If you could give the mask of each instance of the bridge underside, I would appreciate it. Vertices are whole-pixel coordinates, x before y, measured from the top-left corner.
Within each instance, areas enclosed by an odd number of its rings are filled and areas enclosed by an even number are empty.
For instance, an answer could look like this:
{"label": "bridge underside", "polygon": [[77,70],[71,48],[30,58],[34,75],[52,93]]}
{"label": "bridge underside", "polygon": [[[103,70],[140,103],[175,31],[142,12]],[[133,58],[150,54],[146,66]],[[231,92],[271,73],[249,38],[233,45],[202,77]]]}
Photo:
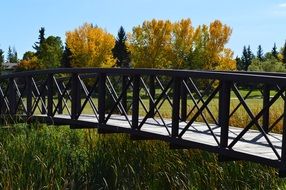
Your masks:
{"label": "bridge underside", "polygon": [[[97,118],[93,115],[82,115],[76,120],[72,120],[69,115],[56,115],[51,119],[45,115],[35,115],[30,119],[56,125],[70,125],[73,129],[86,128],[97,128],[99,133],[126,133],[130,134],[132,139],[137,140],[162,140],[170,143],[170,148],[185,149],[196,148],[218,153],[220,161],[239,160],[247,160],[265,164],[273,167],[280,168],[281,162],[279,161],[266,140],[258,130],[249,130],[237,144],[231,149],[223,149],[219,147],[206,124],[202,123],[196,122],[188,129],[182,138],[175,138],[171,137],[170,132],[172,127],[172,123],[171,119],[164,119],[164,121],[154,118],[149,118],[145,123],[140,130],[136,130],[132,129],[129,123],[123,115],[113,115],[104,126],[99,125]],[[269,133],[268,135],[273,144],[278,151],[281,152],[282,134]],[[229,141],[233,140],[244,129],[230,126],[229,129]],[[220,141],[220,128],[216,125],[209,125],[218,139]],[[180,122],[180,132],[184,127],[187,122]],[[285,173],[281,170],[280,174],[282,177]],[[129,120],[132,121],[131,116],[129,116]],[[167,129],[164,125],[163,122],[165,122]],[[140,117],[139,122],[143,119]]]}

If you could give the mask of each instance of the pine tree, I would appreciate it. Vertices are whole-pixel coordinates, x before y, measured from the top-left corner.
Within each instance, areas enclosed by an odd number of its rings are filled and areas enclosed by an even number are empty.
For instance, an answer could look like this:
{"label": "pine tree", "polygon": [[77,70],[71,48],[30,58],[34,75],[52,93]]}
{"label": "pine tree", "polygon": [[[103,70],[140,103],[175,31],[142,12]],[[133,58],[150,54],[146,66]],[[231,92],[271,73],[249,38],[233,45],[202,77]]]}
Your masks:
{"label": "pine tree", "polygon": [[122,67],[129,68],[130,66],[130,53],[127,48],[125,42],[126,44],[126,35],[123,27],[121,26],[119,30],[117,38],[115,44],[114,48],[112,50],[113,56],[116,60],[116,66],[118,67]]}
{"label": "pine tree", "polygon": [[39,55],[40,55],[40,50],[41,52],[40,48],[41,50],[41,45],[44,43],[45,39],[45,28],[43,27],[41,27],[39,31],[39,35],[38,40],[40,41],[36,42],[35,43],[33,47],[36,51],[36,54]]}
{"label": "pine tree", "polygon": [[263,51],[261,45],[258,46],[257,54],[257,58],[261,61],[263,61],[264,57],[263,55]]}
{"label": "pine tree", "polygon": [[282,50],[282,54],[283,58],[282,61],[285,65],[286,63],[286,42],[285,40],[284,46]]}
{"label": "pine tree", "polygon": [[274,47],[273,47],[271,52],[274,58],[275,57],[277,60],[278,58],[278,53],[276,45],[276,43],[274,43]]}
{"label": "pine tree", "polygon": [[254,57],[254,56],[250,48],[250,47],[249,45],[247,49],[246,46],[244,46],[243,51],[243,53],[241,59],[241,69],[247,71],[250,64],[251,64],[252,60]]}
{"label": "pine tree", "polygon": [[0,69],[1,69],[4,62],[4,52],[1,48],[0,50]]}
{"label": "pine tree", "polygon": [[65,48],[63,53],[62,62],[62,67],[66,68],[70,68],[71,66],[71,57],[72,53],[68,47],[66,43]]}

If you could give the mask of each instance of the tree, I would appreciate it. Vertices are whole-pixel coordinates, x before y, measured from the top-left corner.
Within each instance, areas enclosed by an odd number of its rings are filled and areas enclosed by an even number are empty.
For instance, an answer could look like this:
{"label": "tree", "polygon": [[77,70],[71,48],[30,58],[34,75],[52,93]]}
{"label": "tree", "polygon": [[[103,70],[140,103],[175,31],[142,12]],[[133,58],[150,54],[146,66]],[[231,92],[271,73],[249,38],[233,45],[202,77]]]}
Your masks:
{"label": "tree", "polygon": [[36,51],[36,54],[39,55],[41,53],[40,50],[41,52],[40,48],[43,43],[44,43],[45,39],[45,28],[43,27],[41,27],[39,31],[39,35],[38,40],[40,41],[36,42],[35,43],[33,47]]}
{"label": "tree", "polygon": [[129,40],[130,44],[131,55],[133,64],[134,67],[157,68],[167,68],[171,66],[171,61],[169,58],[171,50],[171,45],[170,41],[171,41],[172,24],[168,19],[167,21],[161,20],[157,20],[153,19],[152,21],[144,21],[142,26],[133,27],[133,31]]}
{"label": "tree", "polygon": [[16,49],[13,47],[13,50],[9,45],[7,56],[7,62],[12,63],[17,63],[18,62],[18,58]]}
{"label": "tree", "polygon": [[0,50],[0,70],[2,68],[4,61],[4,52],[1,48]]}
{"label": "tree", "polygon": [[72,54],[70,50],[67,46],[66,44],[65,46],[62,58],[62,67],[66,68],[70,68],[71,66],[71,58]]}
{"label": "tree", "polygon": [[285,40],[284,47],[282,49],[282,61],[285,65],[286,63],[286,42]]}
{"label": "tree", "polygon": [[285,66],[284,66],[282,62],[278,61],[276,58],[272,57],[271,59],[268,59],[264,61],[260,61],[259,59],[253,59],[252,63],[249,67],[249,71],[255,71],[276,72],[286,72]]}
{"label": "tree", "polygon": [[214,70],[218,69],[223,70],[235,69],[235,62],[232,57],[234,53],[229,49],[225,48],[225,45],[228,41],[231,33],[231,29],[217,20],[209,24],[209,26],[205,25],[199,26],[195,29],[192,24],[190,19],[182,19],[181,21],[173,23],[167,20],[157,20],[153,19],[152,21],[146,21],[140,26],[134,27],[130,39],[129,37],[132,61],[135,67],[168,68],[176,68],[203,69]]}
{"label": "tree", "polygon": [[72,31],[66,33],[66,43],[71,53],[71,67],[110,67],[114,65],[115,61],[112,54],[112,48],[114,47],[115,41],[113,36],[102,29],[98,27],[87,23],[82,26]]}
{"label": "tree", "polygon": [[29,51],[24,53],[23,58],[20,62],[18,66],[18,69],[23,70],[30,70],[39,69],[38,59],[36,55],[36,53]]}
{"label": "tree", "polygon": [[263,55],[263,51],[261,45],[258,46],[257,54],[257,58],[261,61],[263,61],[264,57]]}
{"label": "tree", "polygon": [[276,43],[274,43],[274,47],[273,47],[271,52],[274,58],[275,57],[277,60],[278,58],[278,53],[276,45]]}
{"label": "tree", "polygon": [[129,68],[130,66],[130,52],[127,48],[126,43],[126,38],[127,40],[126,34],[123,27],[121,26],[118,32],[118,34],[117,39],[116,39],[114,48],[112,50],[113,56],[115,60],[116,58],[116,66],[119,67],[124,67]]}
{"label": "tree", "polygon": [[36,53],[39,63],[39,68],[45,68],[43,69],[50,68],[56,68],[61,66],[61,64],[63,53],[63,46],[60,37],[52,36],[50,36],[42,42],[39,48],[40,55]]}
{"label": "tree", "polygon": [[243,51],[241,59],[241,69],[245,71],[247,71],[249,66],[250,65],[252,60],[254,58],[254,54],[253,56],[250,46],[247,47],[247,49],[245,45],[243,48]]}

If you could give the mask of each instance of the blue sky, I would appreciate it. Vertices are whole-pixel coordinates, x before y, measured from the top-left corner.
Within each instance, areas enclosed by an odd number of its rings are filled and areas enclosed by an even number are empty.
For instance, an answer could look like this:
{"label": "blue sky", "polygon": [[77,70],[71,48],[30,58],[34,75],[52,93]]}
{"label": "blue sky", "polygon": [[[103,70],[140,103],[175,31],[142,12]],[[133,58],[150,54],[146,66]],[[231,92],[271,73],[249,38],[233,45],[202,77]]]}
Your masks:
{"label": "blue sky", "polygon": [[1,2],[0,16],[1,20],[0,35],[0,48],[7,52],[8,46],[14,46],[21,58],[22,54],[27,51],[32,50],[32,45],[37,41],[39,28],[43,26],[46,30],[46,35],[53,35],[60,36],[64,42],[65,38],[65,32],[72,30],[86,22],[95,24],[105,29],[116,36],[117,31],[121,25],[125,28],[127,32],[132,31],[132,27],[142,24],[143,20],[160,19],[168,19],[172,21],[177,21],[183,18],[191,18],[194,26],[202,24],[208,24],[215,19],[219,19],[225,24],[229,25],[233,30],[231,38],[227,46],[234,50],[235,55],[240,55],[244,45],[250,45],[253,51],[256,52],[257,47],[260,43],[263,48],[264,52],[270,51],[275,41],[278,47],[282,47],[286,39],[286,0],[236,0],[238,1],[226,0],[122,0],[118,1],[114,0],[46,0],[9,0]]}

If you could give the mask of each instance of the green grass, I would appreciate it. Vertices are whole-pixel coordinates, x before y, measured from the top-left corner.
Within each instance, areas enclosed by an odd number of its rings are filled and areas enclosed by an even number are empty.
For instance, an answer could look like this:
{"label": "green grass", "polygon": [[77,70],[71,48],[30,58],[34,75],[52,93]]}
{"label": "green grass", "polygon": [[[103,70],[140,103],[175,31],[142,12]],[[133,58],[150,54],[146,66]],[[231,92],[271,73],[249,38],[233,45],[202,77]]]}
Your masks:
{"label": "green grass", "polygon": [[18,124],[9,128],[0,128],[0,189],[7,189],[119,189],[231,189],[284,189],[286,186],[285,180],[276,177],[276,170],[265,166],[248,162],[242,161],[223,163],[218,163],[216,154],[195,150],[170,150],[169,145],[163,142],[153,141],[134,141],[130,140],[128,135],[98,135],[95,130],[72,130],[67,127],[42,126],[37,124],[29,125]]}

